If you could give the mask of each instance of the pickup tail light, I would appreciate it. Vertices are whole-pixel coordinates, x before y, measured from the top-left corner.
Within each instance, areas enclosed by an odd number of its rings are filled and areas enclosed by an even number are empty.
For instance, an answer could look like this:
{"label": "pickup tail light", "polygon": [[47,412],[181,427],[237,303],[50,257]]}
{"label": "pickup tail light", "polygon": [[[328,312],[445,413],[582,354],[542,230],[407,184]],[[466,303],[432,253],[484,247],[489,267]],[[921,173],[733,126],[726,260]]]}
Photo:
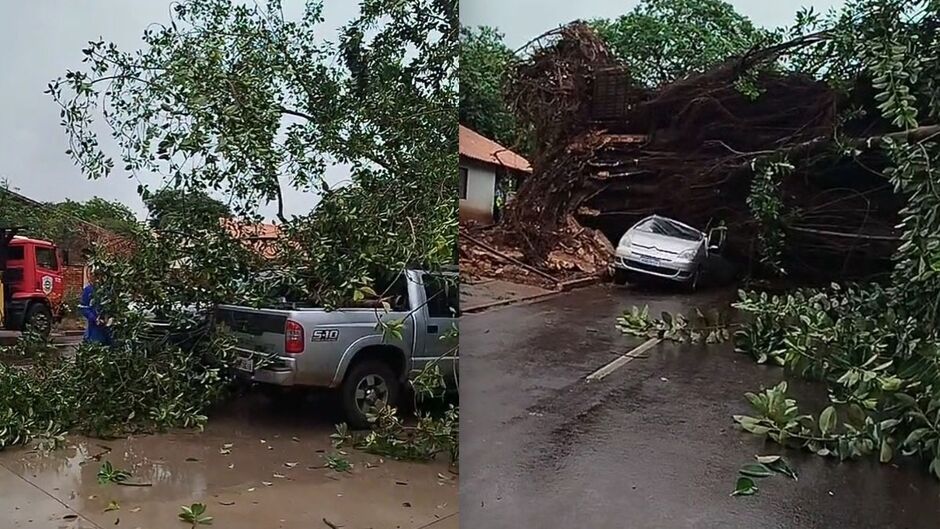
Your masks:
{"label": "pickup tail light", "polygon": [[291,320],[287,320],[285,326],[285,352],[289,354],[299,354],[304,352],[305,343],[303,327],[298,322]]}

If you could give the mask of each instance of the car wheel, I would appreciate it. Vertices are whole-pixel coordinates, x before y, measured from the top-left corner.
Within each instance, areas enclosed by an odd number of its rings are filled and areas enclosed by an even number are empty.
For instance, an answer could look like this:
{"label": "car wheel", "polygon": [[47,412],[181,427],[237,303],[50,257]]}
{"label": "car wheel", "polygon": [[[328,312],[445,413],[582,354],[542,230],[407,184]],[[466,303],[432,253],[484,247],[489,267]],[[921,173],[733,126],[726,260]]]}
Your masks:
{"label": "car wheel", "polygon": [[371,427],[367,416],[372,410],[386,406],[396,407],[401,388],[399,380],[394,371],[387,363],[373,359],[367,359],[355,364],[348,373],[341,388],[342,407],[347,424],[354,429],[367,429]]}
{"label": "car wheel", "polygon": [[48,306],[43,303],[36,302],[31,304],[28,308],[24,318],[23,329],[25,331],[31,330],[37,333],[43,337],[49,337],[52,327],[52,315]]}
{"label": "car wheel", "polygon": [[625,285],[628,280],[628,274],[626,270],[618,269],[614,269],[613,276],[613,282],[617,285]]}

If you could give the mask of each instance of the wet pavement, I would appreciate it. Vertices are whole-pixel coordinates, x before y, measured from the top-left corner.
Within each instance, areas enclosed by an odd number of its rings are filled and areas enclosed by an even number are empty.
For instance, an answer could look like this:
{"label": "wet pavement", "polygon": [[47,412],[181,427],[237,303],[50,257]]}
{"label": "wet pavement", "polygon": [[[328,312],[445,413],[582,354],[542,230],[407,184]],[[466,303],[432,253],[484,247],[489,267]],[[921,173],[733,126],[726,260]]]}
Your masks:
{"label": "wet pavement", "polygon": [[[214,526],[226,529],[313,528],[411,528],[454,529],[458,522],[457,478],[445,460],[428,463],[399,462],[349,449],[342,455],[331,447],[332,417],[324,411],[325,403],[319,399],[284,406],[252,393],[213,415],[205,431],[184,431],[107,441],[70,436],[68,446],[47,456],[17,448],[0,453],[0,528],[124,528],[157,529],[188,526],[176,518],[181,506],[197,502],[206,504]],[[95,478],[104,460],[133,474],[131,481],[151,486],[100,485]],[[329,455],[346,458],[353,466],[350,472],[336,472],[324,467]],[[105,511],[113,500],[120,509]]]}
{"label": "wet pavement", "polygon": [[[731,415],[750,411],[742,393],[777,383],[783,376],[781,369],[757,365],[725,344],[708,347],[662,344],[599,381],[586,383],[583,378],[643,341],[621,335],[614,327],[615,318],[629,306],[649,304],[652,313],[725,305],[734,297],[730,290],[708,291],[689,296],[599,285],[528,303],[461,317],[462,372],[461,515],[464,527],[509,528],[737,528],[935,528],[940,522],[940,484],[917,465],[880,465],[876,459],[842,463],[793,451],[784,452],[801,475],[796,483],[779,476],[761,480],[758,496],[730,498],[738,468],[758,454],[782,453],[780,447],[734,429]],[[797,396],[813,389],[801,383]]]}

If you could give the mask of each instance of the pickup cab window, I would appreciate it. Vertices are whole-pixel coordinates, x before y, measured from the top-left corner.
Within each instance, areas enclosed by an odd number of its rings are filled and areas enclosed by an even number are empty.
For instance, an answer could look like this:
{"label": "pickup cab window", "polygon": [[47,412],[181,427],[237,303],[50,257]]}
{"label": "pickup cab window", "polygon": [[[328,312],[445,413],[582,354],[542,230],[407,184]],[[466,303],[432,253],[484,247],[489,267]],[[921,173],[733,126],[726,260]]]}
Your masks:
{"label": "pickup cab window", "polygon": [[423,281],[427,302],[429,317],[436,318],[452,318],[459,316],[459,290],[456,281],[448,279],[442,276],[429,274],[423,274]]}
{"label": "pickup cab window", "polygon": [[392,312],[407,312],[409,309],[408,286],[408,280],[404,273],[396,275],[392,281],[386,278],[378,280],[376,284],[376,292],[390,305]]}

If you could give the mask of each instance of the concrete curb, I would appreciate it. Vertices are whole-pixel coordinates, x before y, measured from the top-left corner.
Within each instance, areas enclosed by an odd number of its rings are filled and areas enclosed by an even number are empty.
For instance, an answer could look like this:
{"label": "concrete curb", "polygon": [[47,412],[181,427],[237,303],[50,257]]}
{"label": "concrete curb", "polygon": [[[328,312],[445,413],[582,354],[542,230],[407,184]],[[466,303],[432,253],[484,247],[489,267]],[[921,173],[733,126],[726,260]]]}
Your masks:
{"label": "concrete curb", "polygon": [[560,291],[566,291],[592,285],[602,281],[602,276],[591,276],[562,282],[559,283]]}
{"label": "concrete curb", "polygon": [[581,278],[564,282],[559,282],[556,289],[517,298],[513,298],[484,303],[476,305],[472,305],[461,310],[462,313],[474,313],[483,311],[487,309],[536,300],[568,291],[597,283],[601,281],[601,277],[597,276],[590,276],[592,277]]}
{"label": "concrete curb", "polygon": [[522,298],[513,298],[474,305],[461,309],[461,313],[473,313],[482,311],[487,309],[538,299],[550,296],[557,294],[562,291],[556,290],[552,290],[541,293],[520,297]]}

